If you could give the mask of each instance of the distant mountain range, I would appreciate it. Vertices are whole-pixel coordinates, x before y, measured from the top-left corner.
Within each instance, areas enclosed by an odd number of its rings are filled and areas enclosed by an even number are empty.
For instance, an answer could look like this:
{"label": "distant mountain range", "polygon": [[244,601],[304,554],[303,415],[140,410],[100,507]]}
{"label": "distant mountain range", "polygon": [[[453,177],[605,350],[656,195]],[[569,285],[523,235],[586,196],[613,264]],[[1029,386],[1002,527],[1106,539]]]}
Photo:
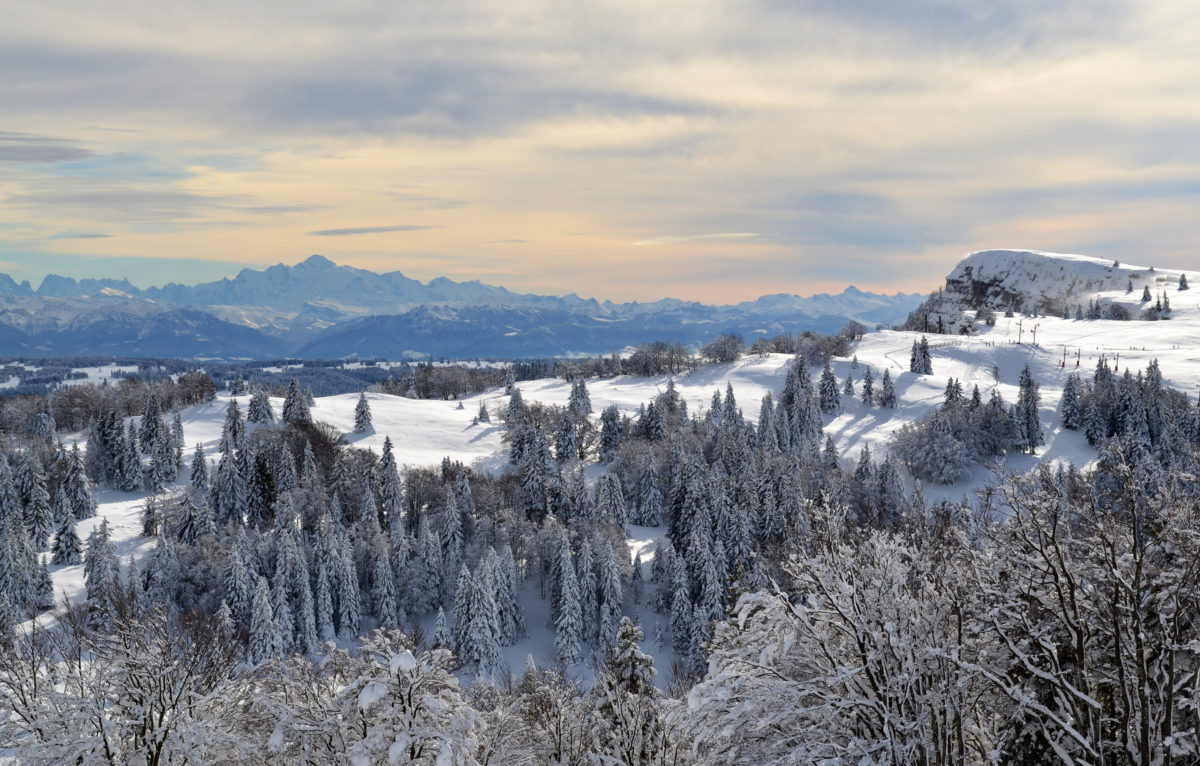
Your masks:
{"label": "distant mountain range", "polygon": [[376,357],[405,358],[537,357],[605,353],[652,340],[674,340],[698,346],[723,332],[740,332],[750,343],[757,337],[806,331],[833,332],[853,319],[869,326],[896,324],[923,300],[918,294],[879,295],[849,287],[840,295],[768,295],[751,302],[716,306],[672,299],[616,304],[577,297],[519,294],[497,286],[439,278],[423,283],[395,271],[383,274],[338,264],[316,254],[293,266],[280,264],[261,270],[244,269],[234,278],[193,285],[171,284],[141,290],[125,279],[85,279],[48,275],[37,289],[0,273],[0,355],[34,357],[106,355],[236,359],[289,357],[310,358]]}

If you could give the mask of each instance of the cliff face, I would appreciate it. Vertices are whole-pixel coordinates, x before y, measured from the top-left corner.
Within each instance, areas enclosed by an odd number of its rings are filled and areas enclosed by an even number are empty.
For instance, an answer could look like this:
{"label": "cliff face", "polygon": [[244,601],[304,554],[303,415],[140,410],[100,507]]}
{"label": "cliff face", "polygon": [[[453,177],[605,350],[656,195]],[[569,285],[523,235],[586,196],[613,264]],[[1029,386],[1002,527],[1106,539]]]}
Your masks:
{"label": "cliff face", "polygon": [[1124,290],[1130,281],[1138,288],[1154,275],[1146,269],[1121,267],[1112,261],[1084,256],[1056,254],[1024,250],[989,250],[972,253],[959,263],[947,278],[945,291],[948,297],[966,308],[1033,310],[1049,313],[1061,313],[1064,307],[1087,303],[1091,295],[1102,291]]}

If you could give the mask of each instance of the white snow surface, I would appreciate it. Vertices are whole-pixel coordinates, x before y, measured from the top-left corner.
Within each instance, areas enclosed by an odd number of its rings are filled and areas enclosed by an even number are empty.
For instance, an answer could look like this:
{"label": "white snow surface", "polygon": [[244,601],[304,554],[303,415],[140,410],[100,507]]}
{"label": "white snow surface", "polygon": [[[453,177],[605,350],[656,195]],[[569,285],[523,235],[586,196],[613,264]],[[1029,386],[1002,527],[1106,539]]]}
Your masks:
{"label": "white snow surface", "polygon": [[[909,350],[919,333],[884,331],[867,334],[856,345],[857,369],[849,358],[834,359],[833,368],[840,385],[851,371],[857,384],[869,365],[877,381],[885,368],[891,371],[900,405],[895,410],[868,407],[843,395],[843,413],[826,417],[826,432],[832,436],[845,464],[851,465],[865,444],[879,460],[896,428],[922,417],[941,402],[948,379],[957,378],[968,395],[976,384],[985,398],[995,386],[1009,403],[1016,401],[1018,374],[1027,363],[1040,387],[1045,446],[1035,455],[1010,455],[1001,463],[1004,470],[1027,471],[1042,460],[1069,462],[1082,467],[1097,457],[1081,433],[1060,429],[1058,410],[1065,379],[1077,369],[1089,379],[1100,355],[1117,362],[1119,371],[1143,369],[1153,358],[1159,360],[1165,384],[1194,396],[1200,388],[1200,273],[1195,274],[1193,291],[1177,291],[1178,271],[1157,270],[1149,276],[1170,298],[1174,316],[1168,321],[1080,321],[1049,317],[998,318],[994,328],[982,327],[979,336],[929,336],[935,374],[920,377],[908,371]],[[472,423],[482,401],[494,414],[508,402],[501,388],[456,401],[416,400],[368,392],[375,430],[370,434],[352,434],[357,393],[318,398],[311,415],[347,433],[349,444],[379,451],[389,434],[399,463],[410,466],[435,465],[446,455],[484,471],[500,472],[507,462],[499,424]],[[675,385],[694,415],[707,409],[714,393],[730,384],[746,418],[756,422],[761,397],[769,390],[777,399],[786,377],[789,355],[745,356],[733,363],[707,366],[675,377]],[[79,523],[78,535],[85,540],[95,524],[107,517],[120,558],[139,557],[153,548],[153,541],[140,537],[140,514],[145,494],[99,490],[99,516]],[[669,376],[587,380],[595,418],[610,403],[629,415],[665,389]],[[536,582],[525,583],[526,621],[532,637],[502,651],[510,667],[518,672],[529,653],[541,664],[553,657],[553,631],[546,628],[549,605],[538,597]],[[1083,284],[1110,262],[1078,256],[1055,256],[1022,251],[1016,258],[1030,284],[1059,280]],[[214,459],[229,397],[226,393],[211,402],[182,411],[188,456],[198,441]],[[927,500],[968,496],[992,479],[991,469],[977,465],[965,480],[948,487],[924,485]],[[519,383],[525,400],[566,405],[571,384],[554,378]],[[646,629],[645,650],[658,656],[659,683],[668,677],[670,651],[653,643],[654,625],[660,617],[643,605],[631,609]],[[56,593],[75,600],[83,596],[82,566],[51,567]],[[639,550],[647,563],[662,529],[630,528],[630,557]],[[1125,294],[1126,275],[1092,295],[1137,306],[1141,293]],[[992,268],[982,253],[967,260]],[[271,400],[276,415],[282,411],[282,399]],[[238,401],[244,413],[249,397],[241,396]],[[433,615],[424,627],[432,633]]]}

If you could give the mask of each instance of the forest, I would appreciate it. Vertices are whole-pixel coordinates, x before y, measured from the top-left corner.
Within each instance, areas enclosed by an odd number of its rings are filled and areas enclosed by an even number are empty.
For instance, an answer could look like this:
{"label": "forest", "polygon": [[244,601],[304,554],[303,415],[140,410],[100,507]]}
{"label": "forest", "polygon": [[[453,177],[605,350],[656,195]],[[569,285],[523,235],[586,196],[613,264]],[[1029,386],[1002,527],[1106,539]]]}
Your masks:
{"label": "forest", "polygon": [[[0,752],[22,763],[361,763],[514,764],[856,763],[862,764],[1194,763],[1200,743],[1199,473],[1200,417],[1185,397],[1165,386],[1156,365],[1121,376],[1102,358],[1089,381],[1072,375],[1058,413],[1065,428],[1084,431],[1100,457],[1091,469],[1045,465],[1025,474],[999,472],[975,498],[926,502],[920,478],[943,482],[931,454],[972,461],[1039,448],[1038,385],[1026,367],[1015,404],[949,383],[942,406],[898,433],[886,457],[845,460],[823,429],[823,418],[854,400],[882,410],[896,405],[890,376],[876,384],[868,366],[838,382],[819,343],[793,357],[779,396],[765,395],[747,418],[732,386],[714,392],[711,405],[690,411],[671,383],[634,413],[593,409],[585,377],[575,377],[565,406],[526,401],[513,374],[504,381],[503,407],[482,407],[474,418],[502,425],[509,464],[494,474],[448,459],[433,468],[398,467],[389,438],[379,455],[311,416],[312,399],[293,379],[278,410],[253,380],[226,407],[217,455],[186,445],[178,409],[217,394],[208,376],[70,388],[70,403],[47,397],[8,401],[0,485],[0,695],[11,714],[0,722]],[[75,524],[95,516],[97,490],[146,494],[141,531],[153,550],[141,559],[121,559],[104,522],[81,540]],[[500,650],[535,632],[552,637],[553,661],[509,667]],[[87,598],[54,608],[50,569],[82,565]],[[651,562],[629,554],[629,529],[654,529],[661,536]],[[923,339],[914,343],[908,372],[928,376],[936,362]],[[371,405],[360,395],[353,431],[373,429]],[[67,447],[58,436],[79,427],[87,444]]]}

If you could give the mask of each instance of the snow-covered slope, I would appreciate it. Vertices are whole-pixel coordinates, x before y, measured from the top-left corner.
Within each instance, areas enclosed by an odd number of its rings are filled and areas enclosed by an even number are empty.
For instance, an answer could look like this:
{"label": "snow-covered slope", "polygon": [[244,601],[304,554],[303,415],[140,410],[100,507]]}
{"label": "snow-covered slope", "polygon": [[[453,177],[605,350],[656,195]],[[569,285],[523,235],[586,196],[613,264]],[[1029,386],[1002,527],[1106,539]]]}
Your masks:
{"label": "snow-covered slope", "polygon": [[[891,371],[899,401],[897,409],[882,409],[843,395],[841,414],[826,417],[826,428],[848,466],[866,445],[880,458],[897,428],[922,417],[941,402],[948,379],[957,379],[968,394],[976,385],[986,398],[995,387],[1009,403],[1016,400],[1019,371],[1027,364],[1040,387],[1045,446],[1036,454],[1005,457],[1002,469],[1025,472],[1043,460],[1088,464],[1097,454],[1080,433],[1060,428],[1058,409],[1067,375],[1077,370],[1089,377],[1101,355],[1116,363],[1120,371],[1141,369],[1157,358],[1166,384],[1194,396],[1200,388],[1200,290],[1178,291],[1179,271],[1121,266],[1119,277],[1106,275],[1109,263],[1077,256],[1056,256],[1026,251],[993,251],[971,255],[950,277],[969,273],[999,284],[1035,288],[1055,282],[1073,285],[1071,294],[1085,302],[1096,298],[1138,305],[1141,289],[1127,295],[1127,281],[1135,276],[1171,299],[1170,321],[1077,320],[1046,316],[999,317],[992,328],[981,324],[975,336],[927,336],[933,353],[933,375],[918,376],[908,371],[910,349],[918,333],[887,331],[866,334],[853,350],[856,357],[832,360],[839,382],[851,374],[858,383],[869,366],[877,380],[885,369]],[[391,436],[399,463],[411,466],[435,465],[446,455],[483,471],[502,471],[507,459],[499,425],[472,422],[482,403],[494,413],[509,401],[499,388],[456,402],[408,399],[368,393],[376,432],[364,436],[351,433],[357,394],[318,398],[311,415],[347,433],[351,445],[381,450],[385,436]],[[675,386],[693,414],[704,412],[716,391],[730,385],[747,419],[756,419],[760,399],[768,391],[777,396],[785,382],[790,355],[746,356],[733,363],[707,366],[675,378]],[[139,516],[144,496],[103,491],[97,519],[80,522],[78,532],[84,539],[99,520],[107,516],[121,557],[142,555],[153,544],[141,538]],[[612,403],[629,415],[666,388],[668,377],[621,377],[587,382],[595,413]],[[216,401],[184,410],[182,417],[188,449],[199,441],[214,458],[229,397],[223,394]],[[570,383],[549,378],[519,384],[525,400],[564,405],[569,399]],[[977,466],[967,479],[949,487],[925,486],[926,499],[969,497],[993,477],[988,467]],[[75,598],[82,594],[82,567],[54,567],[55,592]],[[510,664],[518,668],[526,652],[545,657],[547,631],[537,631],[539,637],[505,650]],[[633,528],[630,546],[648,551],[657,530]],[[272,400],[276,413],[281,412],[282,400]]]}

